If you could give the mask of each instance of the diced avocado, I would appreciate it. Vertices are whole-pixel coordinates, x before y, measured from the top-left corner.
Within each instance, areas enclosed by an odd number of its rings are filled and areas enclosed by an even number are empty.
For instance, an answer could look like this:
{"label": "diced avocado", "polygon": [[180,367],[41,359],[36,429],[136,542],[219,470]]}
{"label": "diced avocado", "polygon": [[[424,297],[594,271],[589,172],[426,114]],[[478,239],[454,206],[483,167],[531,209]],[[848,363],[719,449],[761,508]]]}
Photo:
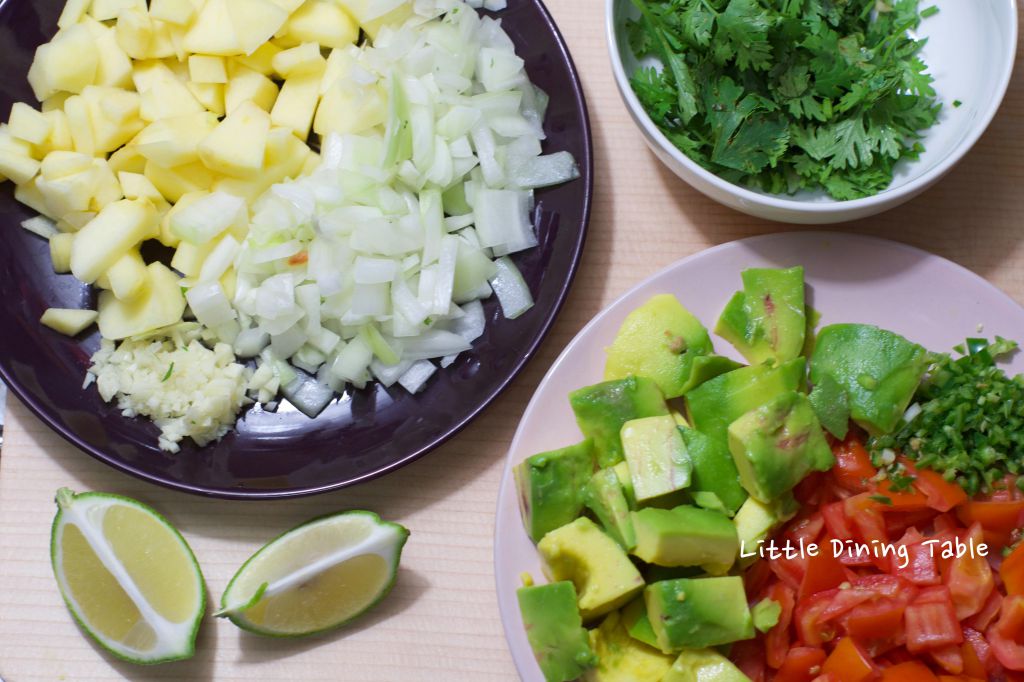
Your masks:
{"label": "diced avocado", "polygon": [[595,525],[589,518],[581,517],[569,524],[548,533],[537,545],[549,576],[554,581],[571,580],[578,591],[578,604],[584,621],[588,622],[622,606],[643,589],[644,582],[639,572],[619,545]]}
{"label": "diced avocado", "polygon": [[655,381],[667,399],[681,396],[690,382],[693,363],[696,358],[709,355],[712,351],[712,345],[708,332],[698,319],[685,309],[674,295],[662,294],[653,297],[628,315],[621,326],[612,345],[606,349],[605,380],[621,379],[632,375],[646,377]]}
{"label": "diced avocado", "polygon": [[681,506],[671,510],[653,509],[642,509],[632,513],[637,542],[633,554],[645,562],[665,566],[679,566],[713,564],[721,564],[727,568],[733,564],[738,550],[737,532],[733,523],[725,514],[689,506]]}
{"label": "diced avocado", "polygon": [[582,626],[575,589],[571,582],[563,581],[539,586],[523,587],[516,591],[527,636],[537,661],[547,682],[567,682],[578,679],[586,670],[598,662],[596,656],[591,648],[588,633]]}
{"label": "diced avocado", "polygon": [[760,632],[767,632],[777,624],[781,615],[781,604],[771,599],[764,599],[755,604],[751,609],[752,618],[755,628]]}
{"label": "diced avocado", "polygon": [[628,421],[639,418],[669,414],[669,410],[657,385],[653,380],[642,377],[632,376],[624,379],[609,381],[579,389],[570,393],[570,402],[578,424],[585,437],[593,440],[598,466],[604,468],[623,461],[623,452],[620,434],[622,426]]}
{"label": "diced avocado", "polygon": [[628,504],[631,510],[637,508],[636,498],[627,462],[623,461],[617,464],[612,468],[615,472],[620,484],[621,485]]}
{"label": "diced avocado", "polygon": [[644,592],[648,615],[661,650],[666,653],[677,652],[685,648],[704,648],[752,638],[755,632],[741,577],[727,576],[662,581],[648,585]]}
{"label": "diced avocado", "polygon": [[591,646],[599,658],[599,662],[597,666],[587,671],[584,678],[588,682],[660,682],[672,665],[674,659],[630,636],[624,625],[619,612],[613,612],[606,617],[599,627],[590,631]]}
{"label": "diced avocado", "polygon": [[749,412],[738,419],[729,427],[729,447],[739,471],[740,483],[751,496],[763,501],[772,500],[789,491],[811,471],[827,471],[834,463],[832,452],[807,397],[795,391],[781,394],[769,402]]}
{"label": "diced avocado", "polygon": [[[748,496],[739,483],[739,475],[725,439],[714,439],[694,429],[680,428],[681,432],[693,465],[692,482],[689,490],[698,506],[715,509],[715,498],[721,504],[727,514],[734,514]],[[713,495],[714,499],[707,496]]]}
{"label": "diced avocado", "polygon": [[771,502],[762,502],[753,497],[748,497],[733,519],[740,545],[740,557],[738,563],[740,568],[745,568],[756,561],[756,554],[759,542],[766,539],[773,528],[793,517],[798,509],[798,504],[791,494],[782,496]]}
{"label": "diced avocado", "polygon": [[624,626],[632,637],[649,646],[657,648],[657,640],[647,615],[646,606],[642,594],[621,609],[621,616]]}
{"label": "diced avocado", "polygon": [[668,673],[662,678],[661,682],[751,682],[749,678],[727,658],[720,653],[712,649],[684,650],[673,664]]}
{"label": "diced avocado", "polygon": [[641,503],[688,487],[691,479],[692,465],[682,437],[672,416],[667,415],[631,420],[625,423],[621,430],[621,441],[625,457],[630,473],[637,502]]}
{"label": "diced avocado", "polygon": [[811,362],[811,383],[819,386],[828,375],[846,392],[853,420],[872,434],[889,433],[896,427],[910,402],[928,366],[928,355],[924,348],[892,332],[864,324],[837,324],[824,327],[818,334]]}
{"label": "diced avocado", "polygon": [[848,430],[851,413],[847,395],[845,391],[831,375],[826,374],[820,377],[820,382],[814,386],[808,397],[822,426],[838,439],[845,439]]}
{"label": "diced avocado", "polygon": [[774,367],[760,365],[745,367],[720,375],[687,394],[686,398],[689,420],[693,428],[723,443],[727,443],[727,432],[730,424],[744,414],[766,403],[781,393],[800,390],[804,385],[806,365],[802,357]]}
{"label": "diced avocado", "polygon": [[707,491],[694,491],[691,496],[694,502],[697,506],[706,509],[719,512],[728,515],[730,512],[716,493]]}
{"label": "diced avocado", "polygon": [[621,483],[614,469],[609,468],[596,471],[585,489],[585,503],[595,514],[606,532],[626,551],[631,551],[637,542],[630,515],[630,507]]}
{"label": "diced avocado", "polygon": [[586,440],[579,444],[531,456],[513,468],[520,500],[520,507],[525,527],[533,542],[538,542],[548,532],[569,523],[579,516],[583,507],[585,490],[594,468],[594,461],[591,441]]}
{"label": "diced avocado", "polygon": [[742,272],[744,291],[734,295],[727,304],[715,327],[716,333],[732,343],[751,364],[760,364],[770,361],[780,363],[799,357],[804,345],[806,323],[803,268],[799,266],[787,269],[752,268]]}
{"label": "diced avocado", "polygon": [[741,368],[743,365],[727,357],[715,355],[706,355],[694,358],[690,374],[690,378],[683,388],[684,394],[713,378],[730,371]]}

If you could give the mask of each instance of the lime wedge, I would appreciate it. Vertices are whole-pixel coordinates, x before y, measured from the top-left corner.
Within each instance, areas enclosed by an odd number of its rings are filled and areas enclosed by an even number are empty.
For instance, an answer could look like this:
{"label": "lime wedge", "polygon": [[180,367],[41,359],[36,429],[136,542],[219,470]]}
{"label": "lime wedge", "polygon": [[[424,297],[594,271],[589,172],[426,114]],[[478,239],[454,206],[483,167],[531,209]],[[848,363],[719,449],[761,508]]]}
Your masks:
{"label": "lime wedge", "polygon": [[348,511],[316,519],[287,532],[265,545],[247,560],[231,580],[221,600],[222,609],[214,615],[228,618],[239,627],[258,634],[283,637],[293,637],[313,634],[344,625],[376,605],[390,590],[394,583],[402,550],[410,532],[400,525],[383,521],[374,513],[363,511]]}
{"label": "lime wedge", "polygon": [[137,501],[116,495],[92,492],[77,494],[63,487],[56,495],[58,510],[51,530],[51,559],[60,591],[73,616],[87,633],[112,654],[130,662],[148,664],[186,659],[194,654],[196,637],[206,604],[206,590],[200,569],[191,550],[179,532],[155,510]]}

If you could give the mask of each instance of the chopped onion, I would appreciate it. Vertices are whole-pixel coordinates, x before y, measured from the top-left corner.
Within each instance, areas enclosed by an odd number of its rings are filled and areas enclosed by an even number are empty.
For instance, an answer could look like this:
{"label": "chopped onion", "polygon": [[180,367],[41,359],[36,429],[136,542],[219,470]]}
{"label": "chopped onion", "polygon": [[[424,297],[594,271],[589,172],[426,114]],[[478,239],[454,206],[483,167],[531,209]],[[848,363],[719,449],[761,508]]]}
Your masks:
{"label": "chopped onion", "polygon": [[172,214],[169,223],[171,231],[183,240],[196,245],[203,245],[219,235],[232,224],[247,217],[246,203],[243,199],[224,192],[217,191],[198,199]]}
{"label": "chopped onion", "polygon": [[335,395],[332,387],[322,384],[312,377],[303,374],[298,376],[282,388],[283,395],[301,412],[312,419],[325,409]]}
{"label": "chopped onion", "polygon": [[426,360],[419,360],[412,365],[398,380],[399,384],[408,391],[413,394],[417,393],[437,370],[436,366]]}
{"label": "chopped onion", "polygon": [[196,284],[186,292],[185,297],[196,319],[204,326],[213,329],[225,324],[235,319],[238,314],[232,307],[219,282],[214,281]]}
{"label": "chopped onion", "polygon": [[534,302],[528,286],[514,263],[508,257],[502,257],[494,261],[498,268],[498,274],[489,281],[501,305],[504,316],[508,319],[515,319],[531,308]]}

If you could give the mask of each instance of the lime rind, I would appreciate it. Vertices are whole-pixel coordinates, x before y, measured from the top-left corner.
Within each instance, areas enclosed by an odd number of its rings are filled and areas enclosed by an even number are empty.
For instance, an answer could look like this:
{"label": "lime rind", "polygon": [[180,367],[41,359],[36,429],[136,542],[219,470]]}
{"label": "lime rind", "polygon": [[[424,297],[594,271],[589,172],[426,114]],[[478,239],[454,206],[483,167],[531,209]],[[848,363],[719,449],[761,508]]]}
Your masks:
{"label": "lime rind", "polygon": [[[384,521],[375,513],[368,511],[356,510],[328,514],[314,518],[279,535],[264,545],[245,561],[229,582],[221,598],[221,609],[214,615],[227,618],[240,629],[262,636],[289,639],[322,634],[348,625],[377,606],[391,591],[396,581],[401,554],[410,534],[409,530],[400,524]],[[300,632],[282,632],[258,626],[245,618],[245,612],[257,604],[270,587],[267,583],[261,583],[260,587],[252,597],[234,606],[229,606],[235,586],[255,560],[268,551],[273,551],[274,546],[284,539],[306,530],[315,525],[356,515],[368,517],[375,529],[374,533],[381,535],[374,544],[367,541],[373,537],[360,542],[356,547],[366,547],[371,544],[385,547],[375,551],[352,552],[345,558],[374,553],[386,560],[390,574],[389,580],[380,589],[375,599],[356,613],[337,622],[316,630]]]}
{"label": "lime rind", "polygon": [[[161,514],[150,506],[131,498],[113,493],[91,492],[75,493],[67,488],[60,488],[55,497],[58,509],[51,526],[50,550],[51,563],[61,596],[73,619],[80,628],[104,650],[116,658],[133,664],[150,665],[186,660],[194,655],[196,641],[206,607],[208,595],[204,577],[193,551],[179,531]],[[197,609],[194,617],[183,622],[188,624],[188,631],[182,639],[180,648],[155,657],[142,656],[127,647],[119,647],[94,631],[82,614],[77,601],[68,593],[61,579],[60,561],[63,553],[58,543],[67,514],[76,504],[87,504],[93,500],[125,504],[150,515],[169,531],[187,555],[191,565],[195,570],[198,590],[197,597]],[[75,523],[81,533],[89,537],[93,531],[86,525]],[[152,611],[146,603],[146,609],[140,608],[140,612]],[[93,545],[93,551],[100,555],[100,551]]]}

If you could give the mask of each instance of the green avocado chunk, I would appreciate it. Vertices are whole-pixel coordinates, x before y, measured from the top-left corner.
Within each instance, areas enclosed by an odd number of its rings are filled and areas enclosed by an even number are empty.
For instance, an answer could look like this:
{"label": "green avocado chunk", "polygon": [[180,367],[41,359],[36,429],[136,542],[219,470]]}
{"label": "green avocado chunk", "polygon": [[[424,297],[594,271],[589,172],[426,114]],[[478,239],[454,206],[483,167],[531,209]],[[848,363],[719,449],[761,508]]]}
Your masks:
{"label": "green avocado chunk", "polygon": [[726,657],[712,649],[684,650],[673,664],[668,673],[662,678],[661,682],[750,682],[750,678],[746,675]]}
{"label": "green avocado chunk", "polygon": [[682,395],[690,381],[694,360],[712,353],[712,345],[708,332],[698,319],[685,309],[674,295],[662,294],[653,297],[628,315],[621,326],[612,345],[606,349],[605,380],[621,379],[632,375],[646,377],[655,381],[667,399]]}
{"label": "green avocado chunk", "polygon": [[803,349],[806,330],[804,271],[801,266],[787,269],[752,268],[742,272],[744,291],[736,293],[727,304],[716,325],[715,331],[735,346],[740,353],[752,364],[760,364],[770,361],[780,363],[799,357]]}
{"label": "green avocado chunk", "polygon": [[672,416],[666,415],[632,420],[625,423],[621,429],[620,436],[626,462],[628,466],[637,503],[641,503],[688,487],[691,479],[692,464],[683,439]]}
{"label": "green avocado chunk", "polygon": [[632,510],[637,508],[637,502],[628,465],[624,460],[611,468],[615,473],[621,486],[630,509]]}
{"label": "green avocado chunk", "polygon": [[661,649],[664,653],[677,652],[686,648],[701,648],[729,643],[754,637],[754,628],[741,576],[726,576],[662,581],[648,585],[644,592],[647,613]]}
{"label": "green avocado chunk", "polygon": [[584,622],[588,622],[627,603],[643,589],[644,582],[639,572],[620,546],[587,517],[580,517],[571,523],[548,533],[538,544],[538,550],[552,580],[571,580],[578,591],[578,603]]}
{"label": "green avocado chunk", "polygon": [[767,403],[745,414],[732,423],[729,428],[729,447],[739,472],[740,483],[751,496],[763,501],[770,501],[789,491],[812,470],[827,471],[834,463],[833,455],[808,398],[803,394],[792,391],[779,395]]}
{"label": "green avocado chunk", "polygon": [[698,506],[723,511],[728,514],[734,514],[748,496],[740,484],[738,472],[725,440],[717,440],[691,428],[679,427],[693,466],[693,470],[690,492]]}
{"label": "green avocado chunk", "polygon": [[690,506],[680,506],[670,510],[648,508],[633,512],[633,524],[636,534],[636,546],[632,553],[645,562],[665,566],[698,566],[707,564],[722,565],[727,569],[735,561],[738,550],[737,531],[732,521],[721,513]]}
{"label": "green avocado chunk", "polygon": [[658,648],[657,640],[647,615],[646,606],[642,594],[621,609],[621,616],[624,626],[632,637],[649,646]]}
{"label": "green avocado chunk", "polygon": [[536,659],[547,682],[567,682],[578,679],[587,669],[597,664],[597,658],[590,646],[589,634],[582,626],[575,589],[571,582],[563,581],[544,585],[523,587],[516,592],[527,636]]}
{"label": "green avocado chunk", "polygon": [[630,514],[630,506],[623,487],[616,472],[613,468],[598,470],[592,477],[586,488],[584,497],[586,506],[593,511],[607,533],[626,551],[631,551],[637,542]]}
{"label": "green avocado chunk", "polygon": [[707,355],[694,358],[689,381],[683,386],[683,394],[720,375],[733,370],[741,368],[743,365],[727,357],[715,355]]}
{"label": "green avocado chunk", "polygon": [[820,382],[814,386],[808,397],[822,426],[838,439],[844,440],[848,431],[851,413],[847,395],[845,391],[831,375],[825,374],[820,377]]}
{"label": "green avocado chunk", "polygon": [[591,646],[598,656],[599,662],[597,666],[587,671],[584,678],[588,682],[660,682],[672,665],[673,658],[631,636],[625,626],[619,611],[608,615],[599,627],[590,631]]}
{"label": "green avocado chunk", "polygon": [[653,380],[642,377],[632,376],[623,379],[608,381],[579,389],[570,393],[570,402],[578,424],[585,437],[593,440],[598,466],[604,468],[623,461],[623,450],[620,435],[621,428],[628,421],[639,418],[669,414],[669,410],[657,385]]}
{"label": "green avocado chunk", "polygon": [[570,522],[580,515],[584,504],[585,490],[594,468],[594,462],[591,441],[587,440],[575,445],[531,456],[512,469],[519,494],[521,512],[526,530],[534,542],[538,542],[546,533]]}
{"label": "green avocado chunk", "polygon": [[786,494],[770,502],[763,502],[753,497],[748,497],[733,519],[740,545],[739,568],[746,568],[757,560],[758,543],[767,538],[772,529],[793,517],[799,509],[799,505],[791,494]]}
{"label": "green avocado chunk", "polygon": [[895,333],[866,324],[837,324],[823,327],[818,334],[811,362],[811,382],[816,386],[822,384],[829,376],[845,391],[853,420],[873,435],[892,432],[898,424],[915,393],[928,366],[928,355],[924,348]]}

